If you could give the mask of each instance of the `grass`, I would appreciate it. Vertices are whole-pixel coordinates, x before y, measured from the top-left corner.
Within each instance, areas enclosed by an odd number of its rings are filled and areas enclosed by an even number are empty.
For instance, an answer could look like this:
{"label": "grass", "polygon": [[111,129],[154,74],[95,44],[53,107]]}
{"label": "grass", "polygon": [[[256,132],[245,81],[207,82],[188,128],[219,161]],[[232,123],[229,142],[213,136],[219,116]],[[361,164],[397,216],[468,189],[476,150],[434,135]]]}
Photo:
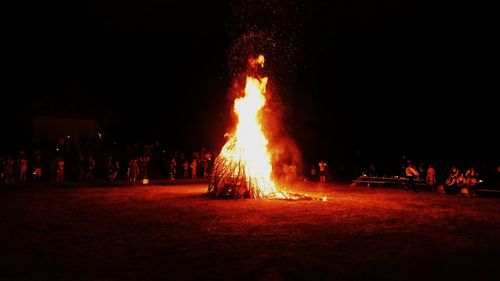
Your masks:
{"label": "grass", "polygon": [[0,280],[268,280],[497,280],[500,248],[500,198],[466,198],[423,191],[405,193],[398,189],[353,187],[343,184],[298,183],[290,189],[318,197],[327,196],[329,201],[248,200],[212,200],[204,197],[207,186],[203,184],[96,188],[72,188],[1,187],[0,192]]}

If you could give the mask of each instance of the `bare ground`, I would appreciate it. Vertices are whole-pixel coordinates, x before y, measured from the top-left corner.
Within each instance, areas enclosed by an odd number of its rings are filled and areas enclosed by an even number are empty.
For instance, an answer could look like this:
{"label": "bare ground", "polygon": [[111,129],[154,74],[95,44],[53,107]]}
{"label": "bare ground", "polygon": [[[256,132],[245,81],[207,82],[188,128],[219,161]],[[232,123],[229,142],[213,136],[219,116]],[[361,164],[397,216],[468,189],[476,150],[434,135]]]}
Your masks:
{"label": "bare ground", "polygon": [[329,201],[237,200],[212,200],[204,197],[205,184],[99,188],[0,188],[0,280],[264,280],[497,280],[500,273],[500,198],[465,198],[428,192],[405,193],[398,189],[354,187],[342,184],[324,184],[302,183],[294,188],[315,196],[327,196]]}

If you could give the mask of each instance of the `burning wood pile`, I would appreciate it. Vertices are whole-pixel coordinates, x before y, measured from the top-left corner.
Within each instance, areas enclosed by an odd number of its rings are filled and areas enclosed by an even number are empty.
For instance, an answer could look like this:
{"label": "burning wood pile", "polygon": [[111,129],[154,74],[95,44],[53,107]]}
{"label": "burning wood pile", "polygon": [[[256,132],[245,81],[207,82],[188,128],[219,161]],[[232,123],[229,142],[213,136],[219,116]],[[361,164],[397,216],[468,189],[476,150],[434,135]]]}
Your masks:
{"label": "burning wood pile", "polygon": [[[266,103],[266,86],[268,78],[254,74],[247,75],[245,89],[241,92],[245,95],[234,100],[234,111],[238,118],[238,122],[235,130],[229,137],[215,161],[213,172],[209,184],[208,193],[210,197],[229,198],[279,198],[284,199],[288,198],[286,193],[278,189],[271,178],[272,174],[271,156],[268,150],[268,141],[264,133],[261,121],[261,112]],[[249,60],[249,73],[257,73],[255,69],[264,67],[264,56],[260,54],[257,58]]]}

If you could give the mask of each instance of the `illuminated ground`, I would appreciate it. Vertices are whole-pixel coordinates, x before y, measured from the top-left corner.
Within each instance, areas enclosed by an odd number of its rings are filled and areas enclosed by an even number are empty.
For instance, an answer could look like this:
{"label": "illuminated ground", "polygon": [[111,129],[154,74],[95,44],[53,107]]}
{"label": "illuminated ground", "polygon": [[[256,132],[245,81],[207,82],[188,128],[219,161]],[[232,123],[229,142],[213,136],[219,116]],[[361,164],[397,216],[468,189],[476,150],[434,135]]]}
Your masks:
{"label": "illuminated ground", "polygon": [[350,187],[346,185],[318,185],[308,184],[302,187],[311,194],[328,196],[329,201],[208,200],[201,195],[206,191],[206,185],[183,185],[100,188],[0,188],[0,242],[0,280],[292,280],[496,280],[500,270],[500,198],[468,198],[424,192],[413,193],[389,188]]}

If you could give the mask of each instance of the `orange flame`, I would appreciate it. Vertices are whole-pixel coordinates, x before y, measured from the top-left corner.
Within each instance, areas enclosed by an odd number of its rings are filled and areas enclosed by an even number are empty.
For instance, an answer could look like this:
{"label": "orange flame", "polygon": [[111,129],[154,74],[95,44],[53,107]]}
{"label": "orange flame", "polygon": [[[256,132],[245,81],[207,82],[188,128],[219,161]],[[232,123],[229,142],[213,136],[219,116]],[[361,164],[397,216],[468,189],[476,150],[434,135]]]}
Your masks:
{"label": "orange flame", "polygon": [[296,200],[318,200],[327,201],[326,195],[319,199],[306,195],[289,193],[279,190],[272,178],[272,172],[271,155],[268,149],[268,143],[261,121],[261,112],[266,104],[266,86],[268,81],[267,77],[258,78],[258,69],[264,67],[265,58],[262,54],[255,58],[250,58],[247,63],[252,68],[248,69],[243,97],[235,99],[233,109],[238,118],[238,122],[234,133],[224,135],[229,137],[215,161],[208,189],[209,196],[214,197],[249,198],[266,198]]}
{"label": "orange flame", "polygon": [[[239,163],[238,167],[234,169],[233,176],[244,175],[252,186],[251,197],[258,198],[268,197],[281,198],[286,198],[285,194],[278,190],[274,182],[271,178],[272,171],[271,156],[268,150],[268,141],[264,134],[260,118],[260,113],[266,102],[266,86],[268,79],[266,76],[260,79],[251,76],[247,76],[246,83],[244,92],[245,96],[236,99],[234,103],[234,111],[238,118],[238,122],[235,133],[231,135],[229,139],[223,147],[219,156],[233,163]],[[250,60],[250,64],[253,66],[257,64],[262,67],[264,62],[264,56],[260,55],[256,60]]]}
{"label": "orange flame", "polygon": [[264,67],[265,59],[265,58],[261,53],[257,58],[253,58],[249,59],[249,62],[250,66],[255,67],[258,65],[259,66],[262,68]]}

